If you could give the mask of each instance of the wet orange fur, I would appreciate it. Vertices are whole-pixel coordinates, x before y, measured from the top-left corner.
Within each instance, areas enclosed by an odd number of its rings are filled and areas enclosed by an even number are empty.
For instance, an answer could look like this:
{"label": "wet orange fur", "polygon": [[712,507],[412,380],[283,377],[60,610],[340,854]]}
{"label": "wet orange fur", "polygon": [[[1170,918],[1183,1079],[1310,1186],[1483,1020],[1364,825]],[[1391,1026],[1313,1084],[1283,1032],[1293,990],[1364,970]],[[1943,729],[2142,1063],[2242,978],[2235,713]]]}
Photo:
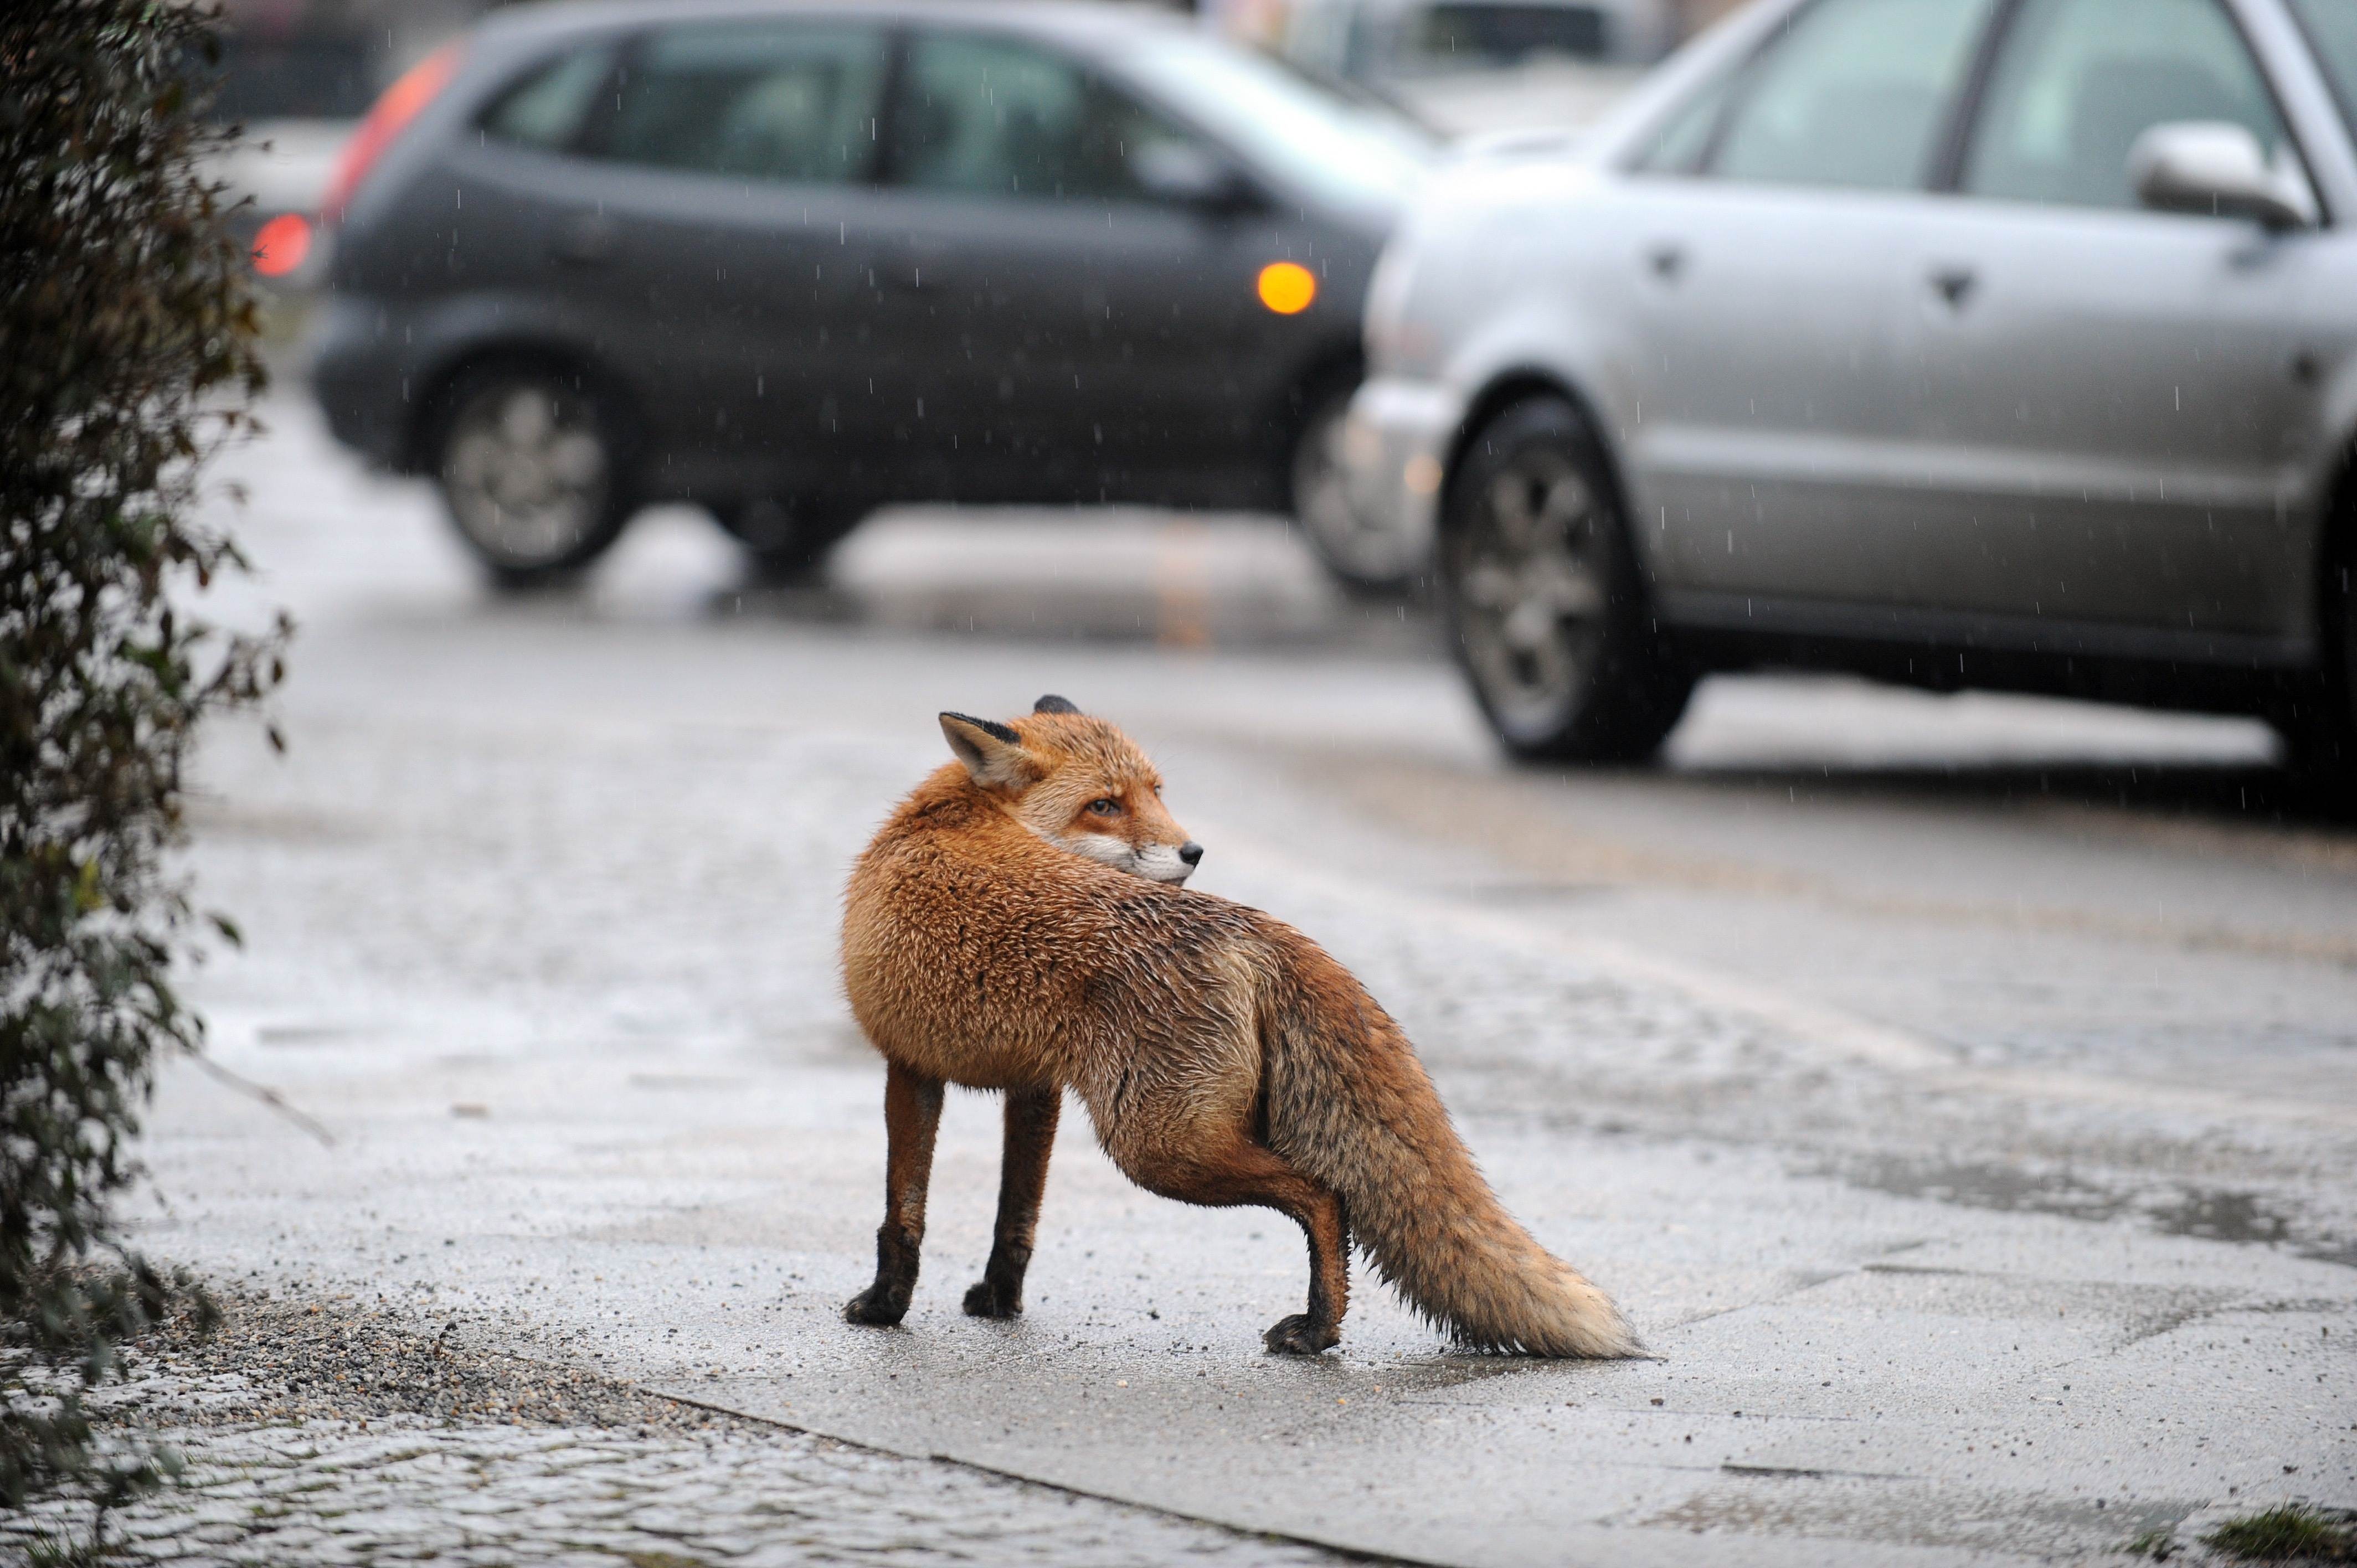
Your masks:
{"label": "wet orange fur", "polygon": [[[1079,1097],[1108,1156],[1142,1187],[1189,1202],[1272,1207],[1303,1225],[1313,1255],[1309,1310],[1270,1329],[1271,1348],[1311,1352],[1335,1343],[1348,1294],[1347,1253],[1353,1240],[1415,1306],[1472,1346],[1563,1357],[1634,1354],[1635,1338],[1605,1294],[1541,1248],[1501,1208],[1459,1139],[1405,1036],[1351,975],[1310,940],[1267,915],[1215,897],[1139,878],[1060,845],[1073,832],[1117,832],[1148,846],[1185,839],[1158,800],[1159,775],[1114,725],[1074,713],[1041,712],[1003,725],[1013,743],[946,714],[943,728],[968,760],[938,769],[900,804],[855,865],[846,897],[843,972],[855,1017],[888,1065],[887,1118],[892,1144],[877,1282],[845,1311],[856,1322],[899,1322],[914,1283],[932,1139],[944,1082],[1009,1093],[1006,1163],[993,1260],[965,1305],[985,1316],[1017,1312],[1061,1091]],[[1120,802],[1118,819],[1088,812],[1099,799]]]}

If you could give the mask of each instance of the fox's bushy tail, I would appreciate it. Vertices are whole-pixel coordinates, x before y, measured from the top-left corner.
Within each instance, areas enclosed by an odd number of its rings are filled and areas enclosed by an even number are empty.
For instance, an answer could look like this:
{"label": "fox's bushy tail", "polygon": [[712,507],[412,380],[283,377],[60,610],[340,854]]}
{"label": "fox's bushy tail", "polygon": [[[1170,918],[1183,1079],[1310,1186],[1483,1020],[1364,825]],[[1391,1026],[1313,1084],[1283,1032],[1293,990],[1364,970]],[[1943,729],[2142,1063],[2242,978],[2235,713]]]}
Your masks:
{"label": "fox's bushy tail", "polygon": [[1501,1206],[1458,1135],[1428,1077],[1399,1028],[1338,963],[1306,943],[1308,964],[1276,997],[1265,1039],[1269,1142],[1277,1155],[1343,1196],[1354,1240],[1414,1307],[1471,1348],[1551,1357],[1614,1358],[1641,1354],[1641,1345],[1605,1292],[1539,1245]]}

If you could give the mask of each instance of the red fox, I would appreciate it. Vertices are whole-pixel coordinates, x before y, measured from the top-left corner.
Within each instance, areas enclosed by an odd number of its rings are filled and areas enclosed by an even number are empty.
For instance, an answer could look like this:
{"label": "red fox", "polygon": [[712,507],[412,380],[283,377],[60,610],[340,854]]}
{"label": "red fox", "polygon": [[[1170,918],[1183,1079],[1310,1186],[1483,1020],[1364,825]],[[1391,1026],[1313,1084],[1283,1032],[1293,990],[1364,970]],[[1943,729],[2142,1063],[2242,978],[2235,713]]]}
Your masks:
{"label": "red fox", "polygon": [[931,1158],[945,1083],[1005,1092],[1005,1148],[994,1243],[983,1277],[963,1297],[967,1314],[1005,1318],[1018,1314],[1063,1090],[1087,1106],[1102,1147],[1128,1177],[1155,1193],[1199,1205],[1269,1207],[1302,1226],[1311,1252],[1308,1308],[1265,1331],[1270,1351],[1315,1355],[1339,1343],[1353,1240],[1415,1308],[1471,1348],[1561,1357],[1620,1357],[1641,1353],[1630,1326],[1604,1292],[1540,1247],[1500,1206],[1460,1141],[1405,1034],[1341,965],[1297,931],[1258,911],[1182,886],[1203,854],[1162,805],[1160,775],[1117,727],[1052,694],[1011,724],[945,713],[939,719],[954,757],[903,800],[855,865],[843,932],[845,988],[857,1022],[887,1062],[888,1197],[874,1283],[845,1308],[852,1323],[894,1326],[906,1315],[917,1276]]}

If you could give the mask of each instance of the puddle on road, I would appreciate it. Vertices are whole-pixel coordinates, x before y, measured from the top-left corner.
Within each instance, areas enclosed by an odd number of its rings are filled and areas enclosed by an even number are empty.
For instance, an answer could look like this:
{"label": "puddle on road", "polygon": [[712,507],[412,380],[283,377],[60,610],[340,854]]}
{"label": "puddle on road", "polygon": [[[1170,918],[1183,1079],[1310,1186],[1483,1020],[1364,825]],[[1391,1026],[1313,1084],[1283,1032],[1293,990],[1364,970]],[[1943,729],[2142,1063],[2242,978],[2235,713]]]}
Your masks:
{"label": "puddle on road", "polygon": [[2272,1207],[2264,1197],[2244,1191],[2180,1187],[2163,1193],[2123,1191],[2101,1186],[2067,1172],[1995,1164],[1913,1162],[1896,1158],[1879,1158],[1821,1168],[1809,1174],[1833,1176],[1873,1191],[1981,1209],[2044,1214],[2097,1222],[2130,1219],[2160,1234],[2278,1248],[2306,1259],[2357,1268],[2357,1240],[2318,1233],[2302,1223],[2298,1214]]}
{"label": "puddle on road", "polygon": [[2144,1210],[2147,1222],[2162,1233],[2232,1242],[2287,1245],[2300,1255],[2357,1266],[2357,1243],[2321,1248],[2303,1247],[2289,1216],[2268,1210],[2254,1194],[2190,1188],[2175,1201]]}

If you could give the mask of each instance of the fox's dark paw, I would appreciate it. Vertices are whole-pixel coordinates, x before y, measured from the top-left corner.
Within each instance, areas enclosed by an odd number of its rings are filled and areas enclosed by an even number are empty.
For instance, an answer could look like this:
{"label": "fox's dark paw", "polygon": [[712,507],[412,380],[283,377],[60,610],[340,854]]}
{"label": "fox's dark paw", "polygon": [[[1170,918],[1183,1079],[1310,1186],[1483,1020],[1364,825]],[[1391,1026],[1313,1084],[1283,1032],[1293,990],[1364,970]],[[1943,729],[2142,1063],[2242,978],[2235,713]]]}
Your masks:
{"label": "fox's dark paw", "polygon": [[858,1325],[889,1326],[898,1326],[905,1316],[909,1305],[907,1295],[879,1284],[873,1285],[851,1300],[843,1310],[845,1321]]}
{"label": "fox's dark paw", "polygon": [[1294,1315],[1282,1319],[1266,1331],[1264,1340],[1267,1349],[1273,1353],[1291,1355],[1318,1355],[1340,1342],[1339,1326],[1329,1323],[1322,1323],[1306,1315]]}
{"label": "fox's dark paw", "polygon": [[1002,1286],[986,1278],[971,1286],[963,1299],[963,1311],[970,1316],[985,1318],[1003,1319],[1020,1316],[1022,1309],[1019,1287]]}

